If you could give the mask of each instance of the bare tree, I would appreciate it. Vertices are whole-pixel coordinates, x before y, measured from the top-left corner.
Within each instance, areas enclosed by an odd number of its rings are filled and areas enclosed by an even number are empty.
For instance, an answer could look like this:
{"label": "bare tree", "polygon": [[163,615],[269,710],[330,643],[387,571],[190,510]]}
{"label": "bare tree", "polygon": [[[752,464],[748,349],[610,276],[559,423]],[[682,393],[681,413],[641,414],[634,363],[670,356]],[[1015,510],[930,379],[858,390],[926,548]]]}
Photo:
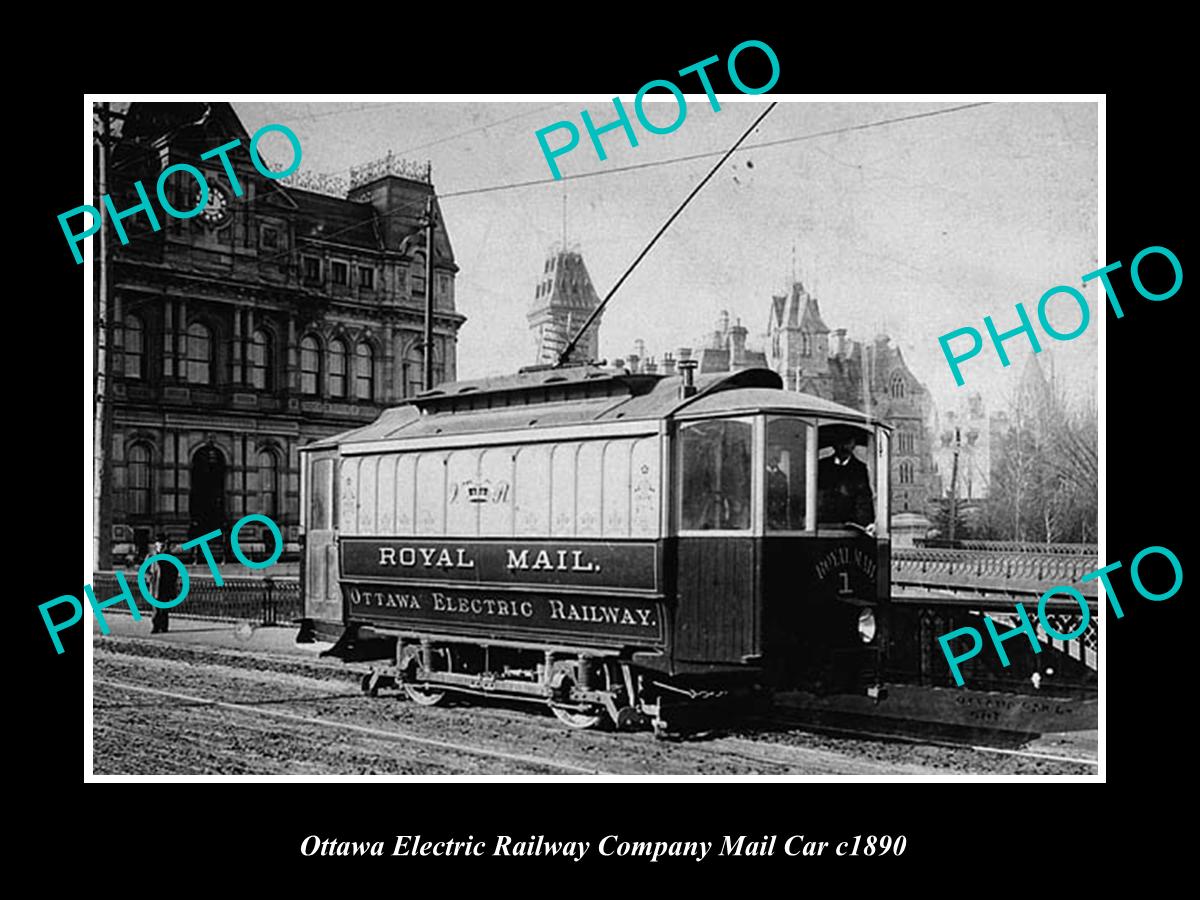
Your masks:
{"label": "bare tree", "polygon": [[1073,411],[1063,395],[1037,373],[1015,385],[1010,395],[1007,432],[994,436],[992,480],[986,526],[988,538],[1051,543],[1061,541],[1092,542],[1096,534],[1098,469],[1097,450],[1098,446],[1097,415],[1093,404]]}

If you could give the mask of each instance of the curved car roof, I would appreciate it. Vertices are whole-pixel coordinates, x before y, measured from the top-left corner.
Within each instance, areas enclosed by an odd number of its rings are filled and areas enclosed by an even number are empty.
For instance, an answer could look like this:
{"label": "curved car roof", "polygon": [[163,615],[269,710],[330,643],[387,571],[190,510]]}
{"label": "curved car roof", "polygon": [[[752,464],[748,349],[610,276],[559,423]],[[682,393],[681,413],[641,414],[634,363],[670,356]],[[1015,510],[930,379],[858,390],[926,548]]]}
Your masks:
{"label": "curved car roof", "polygon": [[857,410],[813,395],[783,390],[778,373],[757,367],[732,373],[695,374],[696,393],[686,398],[681,394],[682,376],[638,375],[594,365],[524,372],[515,375],[446,384],[383,412],[374,423],[305,445],[304,450],[333,448],[344,444],[461,434],[538,429],[561,426],[769,411],[797,414],[803,413],[865,423],[877,421]]}

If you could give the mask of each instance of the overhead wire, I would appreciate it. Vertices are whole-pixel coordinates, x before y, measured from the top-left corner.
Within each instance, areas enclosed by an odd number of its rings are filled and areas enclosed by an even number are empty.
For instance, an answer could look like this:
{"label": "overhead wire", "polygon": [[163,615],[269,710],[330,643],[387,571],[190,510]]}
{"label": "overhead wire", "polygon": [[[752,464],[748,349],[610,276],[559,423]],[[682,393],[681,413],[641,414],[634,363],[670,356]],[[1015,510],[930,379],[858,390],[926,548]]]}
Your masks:
{"label": "overhead wire", "polygon": [[561,366],[569,360],[570,354],[592,323],[601,314],[608,303],[627,278],[691,201],[738,148],[741,143],[755,130],[772,110],[777,106],[777,102],[772,102],[742,134],[705,176],[692,190],[655,234],[616,282],[603,299],[593,310],[559,355],[557,365]]}
{"label": "overhead wire", "polygon": [[[610,168],[588,173],[582,173],[560,179],[549,178],[495,185],[435,194],[438,201],[499,191],[556,183],[563,180],[574,180],[681,163],[722,155],[728,151],[718,150],[669,158],[650,162]],[[847,126],[746,145],[739,149],[745,151],[796,143],[846,133],[953,113],[969,109],[991,105],[986,102],[976,102],[908,115],[893,117]],[[377,217],[382,219],[399,214],[405,210],[384,210]],[[356,224],[324,237],[329,238],[361,226]]]}
{"label": "overhead wire", "polygon": [[[716,150],[659,160],[602,169],[596,171],[564,176],[558,179],[551,177],[507,184],[483,187],[439,194],[439,199],[447,199],[484,193],[601,176],[674,164],[719,156],[726,151]],[[979,102],[897,117],[785,138],[745,145],[742,150],[746,151],[794,143],[887,125],[946,114],[988,105],[988,102]]]}
{"label": "overhead wire", "polygon": [[[678,164],[722,155],[728,151],[716,150],[609,168],[555,178],[547,178],[485,186],[435,194],[437,201],[556,183],[567,180],[577,180]],[[786,145],[896,124],[951,114],[991,105],[987,102],[974,102],[917,113],[891,117],[746,145],[739,149],[746,151]],[[403,204],[376,214],[376,221],[412,211],[414,204]],[[356,223],[321,236],[324,241],[362,227],[366,223]],[[290,248],[259,260],[266,262],[298,252],[298,248]]]}

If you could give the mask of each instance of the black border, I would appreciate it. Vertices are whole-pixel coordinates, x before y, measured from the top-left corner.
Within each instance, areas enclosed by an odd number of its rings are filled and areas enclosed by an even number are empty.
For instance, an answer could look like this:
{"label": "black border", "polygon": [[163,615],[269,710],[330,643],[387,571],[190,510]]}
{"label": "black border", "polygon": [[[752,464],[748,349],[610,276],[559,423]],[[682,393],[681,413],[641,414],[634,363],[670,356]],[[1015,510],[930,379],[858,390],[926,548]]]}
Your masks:
{"label": "black border", "polygon": [[[180,863],[201,883],[272,884],[299,877],[311,888],[325,879],[351,885],[362,874],[409,877],[415,866],[453,887],[484,864],[537,883],[568,887],[545,867],[585,865],[609,873],[707,876],[717,865],[674,863],[491,860],[388,859],[300,858],[299,843],[308,834],[371,841],[420,832],[431,838],[541,834],[558,840],[614,833],[641,839],[679,840],[728,833],[803,833],[830,840],[860,833],[905,833],[910,841],[905,857],[846,868],[846,860],[735,860],[724,864],[751,878],[766,864],[801,879],[814,865],[848,875],[909,873],[935,885],[942,867],[973,869],[980,880],[992,866],[1015,878],[1023,856],[1035,870],[1039,853],[1067,845],[1076,864],[1109,846],[1101,797],[1061,783],[986,786],[962,783],[938,788],[853,784],[666,784],[653,781],[601,786],[529,783],[270,785],[161,785],[149,802],[128,801],[153,789],[143,785],[83,785],[80,744],[83,631],[65,634],[67,653],[54,654],[35,604],[79,590],[79,567],[66,541],[79,513],[77,417],[82,403],[82,359],[67,349],[46,353],[54,337],[73,344],[79,325],[63,311],[76,308],[81,270],[64,251],[55,215],[79,203],[82,95],[66,91],[41,99],[26,203],[33,240],[19,241],[20,328],[40,341],[13,340],[12,372],[37,373],[35,390],[18,383],[9,407],[10,441],[33,449],[33,478],[18,478],[19,527],[13,571],[25,630],[18,696],[27,740],[13,741],[26,756],[18,769],[41,794],[29,814],[31,833],[113,841],[114,865],[161,873]],[[1182,111],[1170,92],[1129,90],[1107,95],[1107,260],[1127,265],[1114,281],[1124,302],[1124,319],[1107,312],[1106,561],[1128,560],[1148,544],[1171,547],[1188,572],[1190,333],[1184,321],[1185,291],[1157,304],[1133,294],[1126,267],[1138,250],[1154,244],[1172,248],[1185,269],[1183,138],[1174,129]],[[406,36],[403,73],[394,66],[341,70],[338,89],[540,92],[599,91],[630,96],[643,82],[714,54],[724,55],[742,37],[684,38],[669,30],[629,28],[621,40],[599,34],[589,43],[575,25],[555,43],[544,31],[475,48]],[[1158,779],[1186,778],[1186,759],[1175,731],[1191,722],[1186,590],[1159,604],[1136,598],[1125,572],[1113,578],[1127,615],[1106,628],[1108,781],[1117,791],[1156,789]],[[782,72],[776,91],[1002,89],[1011,69],[959,76],[951,64],[922,86],[906,71],[894,80],[845,72],[876,49],[847,44],[841,66],[808,61],[817,33],[732,25],[723,32],[764,39],[778,51]],[[291,91],[331,90],[328,67],[302,66],[303,48],[280,50],[296,74]],[[1093,90],[1103,80],[1080,70],[1067,73],[1077,90]],[[148,71],[98,88],[150,87]],[[178,89],[247,90],[249,86],[207,82]],[[895,67],[918,48],[896,47]],[[125,856],[121,834],[128,835],[137,859]],[[1123,853],[1132,850],[1128,827],[1120,840]],[[108,803],[80,790],[109,792]],[[37,263],[23,260],[31,242]]]}

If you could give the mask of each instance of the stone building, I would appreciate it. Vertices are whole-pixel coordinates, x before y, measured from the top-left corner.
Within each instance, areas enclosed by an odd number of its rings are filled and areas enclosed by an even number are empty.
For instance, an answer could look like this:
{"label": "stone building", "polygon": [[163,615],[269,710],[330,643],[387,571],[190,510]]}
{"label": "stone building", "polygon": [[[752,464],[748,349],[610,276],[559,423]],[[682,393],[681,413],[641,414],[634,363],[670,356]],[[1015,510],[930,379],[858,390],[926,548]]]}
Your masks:
{"label": "stone building", "polygon": [[746,368],[769,367],[764,352],[748,349],[747,344],[748,330],[738,318],[731,325],[728,312],[723,310],[718,319],[712,332],[707,335],[696,351],[699,373],[735,371]]}
{"label": "stone building", "polygon": [[931,395],[909,369],[898,346],[883,334],[862,342],[849,339],[845,328],[830,329],[821,316],[818,300],[797,279],[788,293],[773,296],[767,332],[768,366],[780,374],[787,388],[813,394],[865,411],[892,426],[892,514],[909,513],[924,514],[930,500],[940,495],[940,486],[933,464],[931,438],[934,410]]}
{"label": "stone building", "polygon": [[[786,389],[812,394],[865,411],[893,427],[892,460],[892,511],[920,534],[930,524],[924,517],[930,500],[940,495],[940,485],[933,461],[930,429],[934,412],[930,394],[907,367],[899,347],[882,335],[864,343],[848,339],[846,329],[830,329],[822,317],[817,299],[796,280],[788,293],[772,297],[764,351],[754,350],[747,347],[748,330],[737,319],[731,324],[729,314],[722,310],[713,330],[703,335],[696,348],[679,348],[679,358],[694,354],[701,372],[720,372],[760,366],[778,371]],[[678,360],[666,352],[659,361],[647,357],[641,340],[627,359],[616,361],[636,371],[672,371]]]}
{"label": "stone building", "polygon": [[[455,379],[457,332],[466,319],[455,310],[455,258],[436,199],[429,168],[387,157],[350,170],[350,178],[266,178],[254,168],[247,150],[251,138],[228,103],[134,103],[129,107],[108,165],[108,191],[119,211],[138,204],[134,181],[141,181],[152,198],[159,173],[167,166],[185,162],[201,170],[211,190],[208,205],[186,221],[159,213],[160,230],[153,230],[144,212],[123,220],[131,242],[109,237],[109,414],[105,488],[101,494],[101,567],[123,564],[161,530],[178,542],[219,528],[224,534],[243,514],[263,513],[281,525],[288,555],[297,554],[300,498],[298,447],[312,440],[372,421],[382,409],[424,389],[422,348],[425,292],[434,290],[434,380]],[[189,211],[198,201],[197,182],[185,172],[176,172],[164,186],[173,207]],[[423,215],[430,197],[435,211],[434,285],[426,285]],[[242,144],[228,154],[243,193],[238,197],[218,158],[201,160],[201,154],[236,139]],[[270,537],[253,525],[240,536],[250,547]]]}
{"label": "stone building", "polygon": [[[959,409],[938,415],[934,431],[935,441],[933,452],[935,470],[940,478],[941,496],[949,497],[954,482],[954,490],[959,500],[982,501],[988,499],[991,476],[993,444],[1007,427],[1007,418],[1001,413],[989,415],[981,395],[977,392],[969,395]],[[957,473],[954,464],[955,451],[958,455]]]}
{"label": "stone building", "polygon": [[616,359],[614,364],[635,373],[674,375],[678,361],[695,357],[699,373],[736,371],[748,368],[768,367],[765,353],[747,347],[748,330],[739,319],[731,323],[728,311],[722,310],[713,330],[704,334],[696,347],[679,347],[677,356],[670,351],[664,351],[660,358],[647,356],[643,339],[636,340],[632,351],[627,357]]}
{"label": "stone building", "polygon": [[[527,317],[536,347],[536,364],[552,365],[557,362],[560,353],[600,302],[578,247],[568,248],[559,246],[551,249],[536,287],[534,300]],[[571,361],[590,361],[599,359],[598,338],[602,315],[591,325],[572,351]]]}

